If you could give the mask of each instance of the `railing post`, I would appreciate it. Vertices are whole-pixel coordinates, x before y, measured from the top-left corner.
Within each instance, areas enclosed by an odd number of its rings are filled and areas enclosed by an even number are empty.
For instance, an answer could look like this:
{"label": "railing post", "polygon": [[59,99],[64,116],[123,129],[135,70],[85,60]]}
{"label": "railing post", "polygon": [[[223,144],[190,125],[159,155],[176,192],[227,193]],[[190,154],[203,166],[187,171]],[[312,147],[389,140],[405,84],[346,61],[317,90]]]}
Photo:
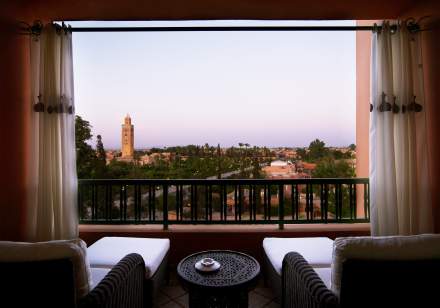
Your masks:
{"label": "railing post", "polygon": [[279,197],[279,208],[278,206],[279,214],[279,228],[280,230],[284,229],[284,222],[283,224],[284,218],[284,185],[280,184],[278,190],[279,188],[279,193],[278,191]]}
{"label": "railing post", "polygon": [[163,228],[164,230],[168,230],[168,186],[169,185],[165,184],[163,186]]}

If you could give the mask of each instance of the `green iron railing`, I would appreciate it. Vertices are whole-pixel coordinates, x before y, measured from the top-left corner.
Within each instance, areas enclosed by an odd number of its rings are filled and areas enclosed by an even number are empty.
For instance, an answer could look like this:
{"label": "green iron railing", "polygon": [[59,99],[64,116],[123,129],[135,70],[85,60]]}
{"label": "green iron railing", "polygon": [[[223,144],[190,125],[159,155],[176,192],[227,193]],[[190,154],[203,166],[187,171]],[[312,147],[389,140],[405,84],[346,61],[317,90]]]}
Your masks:
{"label": "green iron railing", "polygon": [[278,224],[280,229],[286,224],[325,223],[356,223],[369,222],[370,215],[369,204],[369,178],[310,178],[308,179],[220,179],[216,180],[196,179],[104,179],[100,180],[90,179],[79,180],[78,193],[78,207],[80,223],[85,224],[162,224],[165,230],[172,224]]}

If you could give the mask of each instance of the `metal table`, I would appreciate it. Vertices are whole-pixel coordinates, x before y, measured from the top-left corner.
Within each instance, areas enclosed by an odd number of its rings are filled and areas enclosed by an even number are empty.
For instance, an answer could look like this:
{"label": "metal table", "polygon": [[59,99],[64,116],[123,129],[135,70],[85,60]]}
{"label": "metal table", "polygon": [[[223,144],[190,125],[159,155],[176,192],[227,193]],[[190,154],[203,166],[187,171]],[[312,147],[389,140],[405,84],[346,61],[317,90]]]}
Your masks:
{"label": "metal table", "polygon": [[[193,254],[180,261],[177,267],[178,276],[184,287],[189,293],[189,304],[190,308],[236,308],[248,308],[248,292],[256,286],[260,270],[260,265],[256,259],[246,254],[234,251],[218,250],[211,251],[205,251]],[[203,258],[212,258],[219,262],[221,266],[219,270],[207,273],[198,271],[195,267],[195,263]]]}

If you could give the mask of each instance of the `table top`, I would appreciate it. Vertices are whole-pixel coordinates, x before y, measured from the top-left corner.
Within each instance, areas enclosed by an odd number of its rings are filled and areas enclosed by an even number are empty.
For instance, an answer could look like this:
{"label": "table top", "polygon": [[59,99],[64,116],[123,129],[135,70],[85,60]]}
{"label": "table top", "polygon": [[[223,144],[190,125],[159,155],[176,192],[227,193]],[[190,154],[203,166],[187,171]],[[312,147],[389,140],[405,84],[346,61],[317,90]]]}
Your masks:
{"label": "table top", "polygon": [[[190,255],[180,261],[177,267],[177,271],[180,278],[190,285],[201,287],[214,288],[243,287],[255,281],[260,273],[260,265],[256,259],[246,254],[234,251],[220,250],[213,250],[209,251],[204,251]],[[195,263],[203,258],[208,258],[206,257],[213,258],[221,264],[220,269],[214,272],[200,272],[195,267]]]}

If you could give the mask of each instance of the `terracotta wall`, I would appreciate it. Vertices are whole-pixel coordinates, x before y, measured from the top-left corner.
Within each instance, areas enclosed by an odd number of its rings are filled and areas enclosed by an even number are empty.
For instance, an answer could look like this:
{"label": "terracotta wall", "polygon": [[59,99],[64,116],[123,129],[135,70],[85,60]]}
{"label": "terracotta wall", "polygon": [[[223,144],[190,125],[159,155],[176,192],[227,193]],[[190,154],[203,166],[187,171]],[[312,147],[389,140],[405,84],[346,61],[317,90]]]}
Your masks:
{"label": "terracotta wall", "polygon": [[429,24],[432,30],[423,34],[423,48],[425,84],[425,88],[428,119],[428,129],[429,133],[428,138],[429,142],[428,144],[430,157],[431,177],[431,188],[433,200],[435,224],[436,232],[440,234],[440,196],[438,192],[440,189],[440,122],[438,118],[440,114],[440,40],[440,21],[439,19]]}
{"label": "terracotta wall", "polygon": [[16,35],[16,19],[1,15],[3,13],[12,12],[12,8],[7,8],[4,12],[0,7],[0,40],[2,46],[0,50],[0,157],[1,166],[0,171],[0,239],[18,240],[23,238],[23,228],[25,224],[23,215],[26,202],[26,183],[25,162],[31,158],[27,156],[27,118],[29,114],[28,101],[29,95],[27,78],[29,74],[28,65],[28,37]]}
{"label": "terracotta wall", "polygon": [[[356,34],[356,176],[368,178],[369,176],[369,122],[370,90],[370,74],[371,36],[371,31],[358,31]],[[363,186],[359,185],[357,188],[358,197],[357,212],[360,217],[364,216],[364,204],[363,200],[364,196],[364,191]],[[356,21],[358,26],[367,26],[372,25],[375,21],[363,20]]]}
{"label": "terracotta wall", "polygon": [[[367,31],[358,31],[356,34],[356,177],[369,177],[369,118],[370,96],[370,66],[371,44],[371,32]],[[362,26],[371,25],[373,21],[358,21],[357,25]]]}

